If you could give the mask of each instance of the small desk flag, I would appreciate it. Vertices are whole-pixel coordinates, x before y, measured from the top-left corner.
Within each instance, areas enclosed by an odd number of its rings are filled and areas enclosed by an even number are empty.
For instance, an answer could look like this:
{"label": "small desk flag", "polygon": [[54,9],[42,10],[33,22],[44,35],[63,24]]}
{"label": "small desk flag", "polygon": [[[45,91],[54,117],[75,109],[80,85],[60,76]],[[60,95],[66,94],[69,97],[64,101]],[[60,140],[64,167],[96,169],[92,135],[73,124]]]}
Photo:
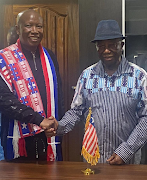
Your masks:
{"label": "small desk flag", "polygon": [[90,107],[89,109],[89,113],[86,119],[85,130],[85,134],[83,140],[83,144],[81,154],[86,160],[86,161],[92,165],[96,165],[98,162],[98,160],[100,157],[98,143],[97,133],[96,132],[94,124],[94,120],[92,116],[92,111]]}

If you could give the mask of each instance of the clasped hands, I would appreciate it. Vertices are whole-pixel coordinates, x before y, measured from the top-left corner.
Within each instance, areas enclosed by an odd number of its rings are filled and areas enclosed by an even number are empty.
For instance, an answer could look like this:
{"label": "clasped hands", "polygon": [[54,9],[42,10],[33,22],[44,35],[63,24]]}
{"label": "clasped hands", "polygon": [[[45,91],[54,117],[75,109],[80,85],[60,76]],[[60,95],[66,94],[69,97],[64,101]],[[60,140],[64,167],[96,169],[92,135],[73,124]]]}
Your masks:
{"label": "clasped hands", "polygon": [[48,117],[50,118],[44,118],[42,122],[41,121],[40,126],[43,130],[44,128],[45,133],[47,137],[51,137],[56,135],[56,131],[58,126],[58,123],[56,119],[52,116]]}

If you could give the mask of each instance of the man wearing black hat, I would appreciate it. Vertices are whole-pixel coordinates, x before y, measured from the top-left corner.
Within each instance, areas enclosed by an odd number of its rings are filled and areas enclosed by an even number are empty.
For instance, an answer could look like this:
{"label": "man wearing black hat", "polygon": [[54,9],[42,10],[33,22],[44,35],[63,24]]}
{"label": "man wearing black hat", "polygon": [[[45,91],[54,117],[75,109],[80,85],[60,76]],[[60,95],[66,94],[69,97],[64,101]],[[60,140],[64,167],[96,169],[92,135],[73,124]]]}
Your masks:
{"label": "man wearing black hat", "polygon": [[[92,42],[96,44],[96,48],[100,57],[100,61],[84,70],[79,78],[76,89],[71,108],[60,121],[56,121],[56,132],[58,135],[70,132],[77,122],[83,119],[81,115],[87,116],[89,107],[91,107],[98,139],[100,157],[99,162],[104,163],[108,162],[111,164],[139,164],[141,159],[141,147],[147,142],[147,73],[141,68],[134,64],[127,61],[122,55],[122,48],[124,44],[121,40],[125,38],[121,33],[118,23],[114,20],[101,20],[98,24],[95,37]],[[55,134],[49,129],[46,133],[51,136]]]}

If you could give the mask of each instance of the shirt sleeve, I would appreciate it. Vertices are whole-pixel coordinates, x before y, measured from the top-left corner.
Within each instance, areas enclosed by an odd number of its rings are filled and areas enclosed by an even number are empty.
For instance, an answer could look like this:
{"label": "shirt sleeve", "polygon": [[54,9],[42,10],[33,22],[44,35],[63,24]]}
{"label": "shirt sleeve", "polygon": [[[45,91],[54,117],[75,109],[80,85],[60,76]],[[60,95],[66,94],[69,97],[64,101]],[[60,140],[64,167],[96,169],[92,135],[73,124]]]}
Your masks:
{"label": "shirt sleeve", "polygon": [[83,116],[83,112],[85,108],[85,99],[83,97],[83,88],[82,75],[81,75],[77,83],[76,89],[75,92],[71,106],[71,109],[67,111],[63,117],[58,123],[57,135],[62,135],[66,133],[67,133],[73,129],[76,124],[80,121],[82,116]]}
{"label": "shirt sleeve", "polygon": [[128,162],[139,149],[144,146],[147,141],[147,79],[146,77],[143,81],[142,86],[143,87],[142,96],[138,104],[139,108],[137,113],[139,120],[138,118],[138,123],[128,138],[126,142],[122,142],[119,146],[115,151],[115,153],[121,157],[125,163]]}
{"label": "shirt sleeve", "polygon": [[0,75],[0,111],[9,119],[15,119],[22,122],[29,123],[33,123],[38,125],[42,122],[44,118],[37,112],[35,112],[32,108],[25,105],[20,102],[14,94],[10,91],[8,87]]}

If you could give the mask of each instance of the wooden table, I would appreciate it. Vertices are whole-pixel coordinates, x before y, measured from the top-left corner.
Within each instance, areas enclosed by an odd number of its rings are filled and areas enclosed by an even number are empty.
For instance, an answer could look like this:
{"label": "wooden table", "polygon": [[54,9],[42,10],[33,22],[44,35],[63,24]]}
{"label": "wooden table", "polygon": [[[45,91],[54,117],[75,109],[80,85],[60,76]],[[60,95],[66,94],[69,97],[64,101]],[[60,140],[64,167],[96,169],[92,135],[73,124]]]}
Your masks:
{"label": "wooden table", "polygon": [[147,165],[127,165],[117,166],[106,164],[99,164],[95,166],[92,166],[92,170],[96,170],[94,175],[84,175],[81,171],[81,170],[85,170],[87,167],[87,163],[81,162],[64,162],[42,163],[10,163],[1,161],[0,164],[0,180],[53,180],[104,180],[147,180]]}

